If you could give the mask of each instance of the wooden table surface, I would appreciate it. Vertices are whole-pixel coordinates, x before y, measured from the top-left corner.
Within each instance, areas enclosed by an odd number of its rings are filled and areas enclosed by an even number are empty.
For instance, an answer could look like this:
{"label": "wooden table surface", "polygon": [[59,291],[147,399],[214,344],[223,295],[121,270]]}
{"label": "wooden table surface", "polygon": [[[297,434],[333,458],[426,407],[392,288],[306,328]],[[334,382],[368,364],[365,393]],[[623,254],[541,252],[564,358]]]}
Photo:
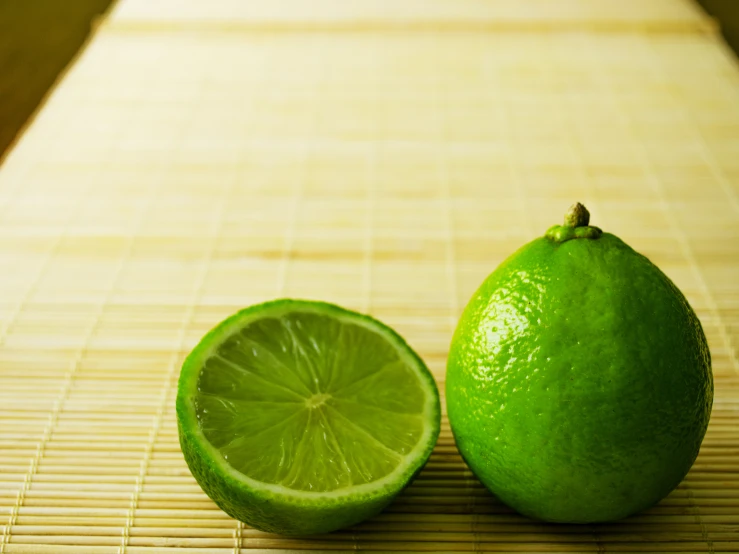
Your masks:
{"label": "wooden table surface", "polygon": [[[716,32],[715,25],[690,2],[678,0],[521,0],[341,1],[121,0],[68,71],[0,168],[0,553],[183,553],[315,550],[587,552],[641,551],[739,552],[739,66]],[[282,296],[318,298],[370,313],[396,328],[426,360],[443,392],[447,347],[459,313],[478,284],[504,257],[560,220],[565,208],[578,199],[589,207],[594,223],[620,236],[659,265],[681,287],[701,318],[711,347],[717,389],[712,420],[699,458],[685,481],[660,505],[620,523],[588,526],[544,525],[517,515],[483,490],[456,452],[446,419],[437,449],[416,482],[383,514],[350,530],[314,538],[286,539],[253,530],[226,517],[199,489],[184,464],[177,441],[173,401],[182,356],[219,320],[247,304]]]}

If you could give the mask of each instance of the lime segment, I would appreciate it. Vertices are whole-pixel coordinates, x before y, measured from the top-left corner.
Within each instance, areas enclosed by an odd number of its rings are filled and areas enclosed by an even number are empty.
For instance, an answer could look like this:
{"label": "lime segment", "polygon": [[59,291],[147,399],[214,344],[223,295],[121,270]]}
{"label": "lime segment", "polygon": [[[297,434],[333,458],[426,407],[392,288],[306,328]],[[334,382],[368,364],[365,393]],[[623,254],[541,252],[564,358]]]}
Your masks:
{"label": "lime segment", "polygon": [[[182,370],[178,394],[178,421],[183,454],[200,485],[226,512],[261,529],[289,533],[321,532],[357,522],[379,511],[401,491],[425,463],[438,436],[440,413],[438,391],[428,369],[401,337],[376,320],[326,303],[283,300],[251,307],[224,321],[206,336],[188,358]],[[300,519],[286,517],[299,507]]]}

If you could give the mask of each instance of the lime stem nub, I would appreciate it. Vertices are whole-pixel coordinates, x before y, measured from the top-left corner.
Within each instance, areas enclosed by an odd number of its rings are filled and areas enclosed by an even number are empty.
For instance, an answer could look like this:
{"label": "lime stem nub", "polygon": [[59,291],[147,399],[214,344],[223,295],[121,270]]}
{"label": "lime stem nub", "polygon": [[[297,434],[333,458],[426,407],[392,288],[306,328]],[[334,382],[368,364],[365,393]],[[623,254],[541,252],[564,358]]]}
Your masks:
{"label": "lime stem nub", "polygon": [[564,226],[569,227],[584,227],[589,225],[590,214],[583,204],[577,202],[569,208],[565,215],[564,222]]}
{"label": "lime stem nub", "polygon": [[598,239],[602,234],[602,230],[597,227],[589,225],[590,214],[583,204],[578,202],[572,205],[566,212],[563,225],[556,225],[548,229],[544,236],[558,244],[561,244],[572,239]]}

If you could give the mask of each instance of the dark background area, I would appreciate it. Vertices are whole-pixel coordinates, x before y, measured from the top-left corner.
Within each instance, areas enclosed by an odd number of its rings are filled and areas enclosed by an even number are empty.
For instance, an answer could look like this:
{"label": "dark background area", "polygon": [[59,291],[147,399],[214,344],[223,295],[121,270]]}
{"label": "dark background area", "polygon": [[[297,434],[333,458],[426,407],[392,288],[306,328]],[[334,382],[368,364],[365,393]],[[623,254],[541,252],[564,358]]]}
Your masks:
{"label": "dark background area", "polygon": [[0,0],[0,159],[57,78],[83,44],[89,34],[93,20],[107,9],[112,0]]}
{"label": "dark background area", "polygon": [[733,49],[735,53],[739,54],[739,0],[699,0],[699,4],[703,6],[704,10],[720,22],[722,32],[727,42]]}
{"label": "dark background area", "polygon": [[[113,0],[0,0],[0,159],[33,113],[57,78],[86,40],[94,20],[108,9]],[[739,0],[699,0],[705,10],[719,21],[725,38],[735,51],[739,53]]]}

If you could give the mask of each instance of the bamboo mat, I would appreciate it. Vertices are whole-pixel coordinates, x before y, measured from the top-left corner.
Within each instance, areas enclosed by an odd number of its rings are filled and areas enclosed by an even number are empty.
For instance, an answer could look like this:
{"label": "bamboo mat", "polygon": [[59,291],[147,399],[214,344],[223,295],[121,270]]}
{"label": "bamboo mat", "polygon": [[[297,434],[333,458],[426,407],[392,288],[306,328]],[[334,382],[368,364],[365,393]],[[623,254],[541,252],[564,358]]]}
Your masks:
{"label": "bamboo mat", "polygon": [[690,0],[623,0],[616,2],[609,0],[528,0],[524,1],[498,0],[410,0],[398,1],[384,0],[347,2],[340,0],[282,0],[278,2],[246,2],[239,0],[212,0],[208,2],[181,2],[177,0],[127,0],[118,4],[110,18],[116,25],[155,25],[159,28],[165,24],[217,24],[228,27],[281,27],[314,28],[333,27],[337,25],[364,28],[396,26],[410,27],[427,26],[437,27],[492,28],[497,29],[514,27],[535,28],[573,26],[604,29],[631,28],[658,30],[678,29],[685,30],[710,27],[708,19],[699,7]]}
{"label": "bamboo mat", "polygon": [[[464,20],[489,9],[490,21],[535,13],[552,27],[536,32],[515,26],[500,33],[478,28],[382,30],[376,2],[318,2],[319,14],[352,12],[339,32],[314,28],[259,32],[259,21],[273,21],[279,12],[271,3],[214,2],[212,22],[202,26],[202,2],[125,0],[117,6],[0,168],[0,553],[183,553],[324,550],[558,552],[739,552],[739,66],[694,7],[681,1],[625,2],[534,2],[431,2],[434,17]],[[309,539],[288,539],[255,531],[228,518],[201,492],[186,468],[177,444],[174,397],[180,364],[191,347],[214,323],[247,304],[282,296],[319,298],[371,313],[396,328],[426,360],[443,392],[445,357],[456,318],[477,285],[508,253],[547,230],[575,199],[589,206],[594,223],[618,235],[656,262],[684,291],[704,324],[713,356],[716,396],[712,420],[697,464],[679,488],[658,506],[623,522],[588,526],[545,525],[520,517],[491,497],[465,467],[455,449],[446,419],[434,455],[416,481],[385,513],[352,529]],[[634,22],[687,21],[664,32],[628,27],[608,33],[586,28],[620,15]],[[421,3],[382,3],[382,10],[401,10],[404,20],[422,20]],[[560,14],[584,27],[557,29]],[[252,24],[223,28],[217,22],[241,20]],[[373,20],[372,30],[348,23]],[[299,14],[309,4],[290,0]]]}

